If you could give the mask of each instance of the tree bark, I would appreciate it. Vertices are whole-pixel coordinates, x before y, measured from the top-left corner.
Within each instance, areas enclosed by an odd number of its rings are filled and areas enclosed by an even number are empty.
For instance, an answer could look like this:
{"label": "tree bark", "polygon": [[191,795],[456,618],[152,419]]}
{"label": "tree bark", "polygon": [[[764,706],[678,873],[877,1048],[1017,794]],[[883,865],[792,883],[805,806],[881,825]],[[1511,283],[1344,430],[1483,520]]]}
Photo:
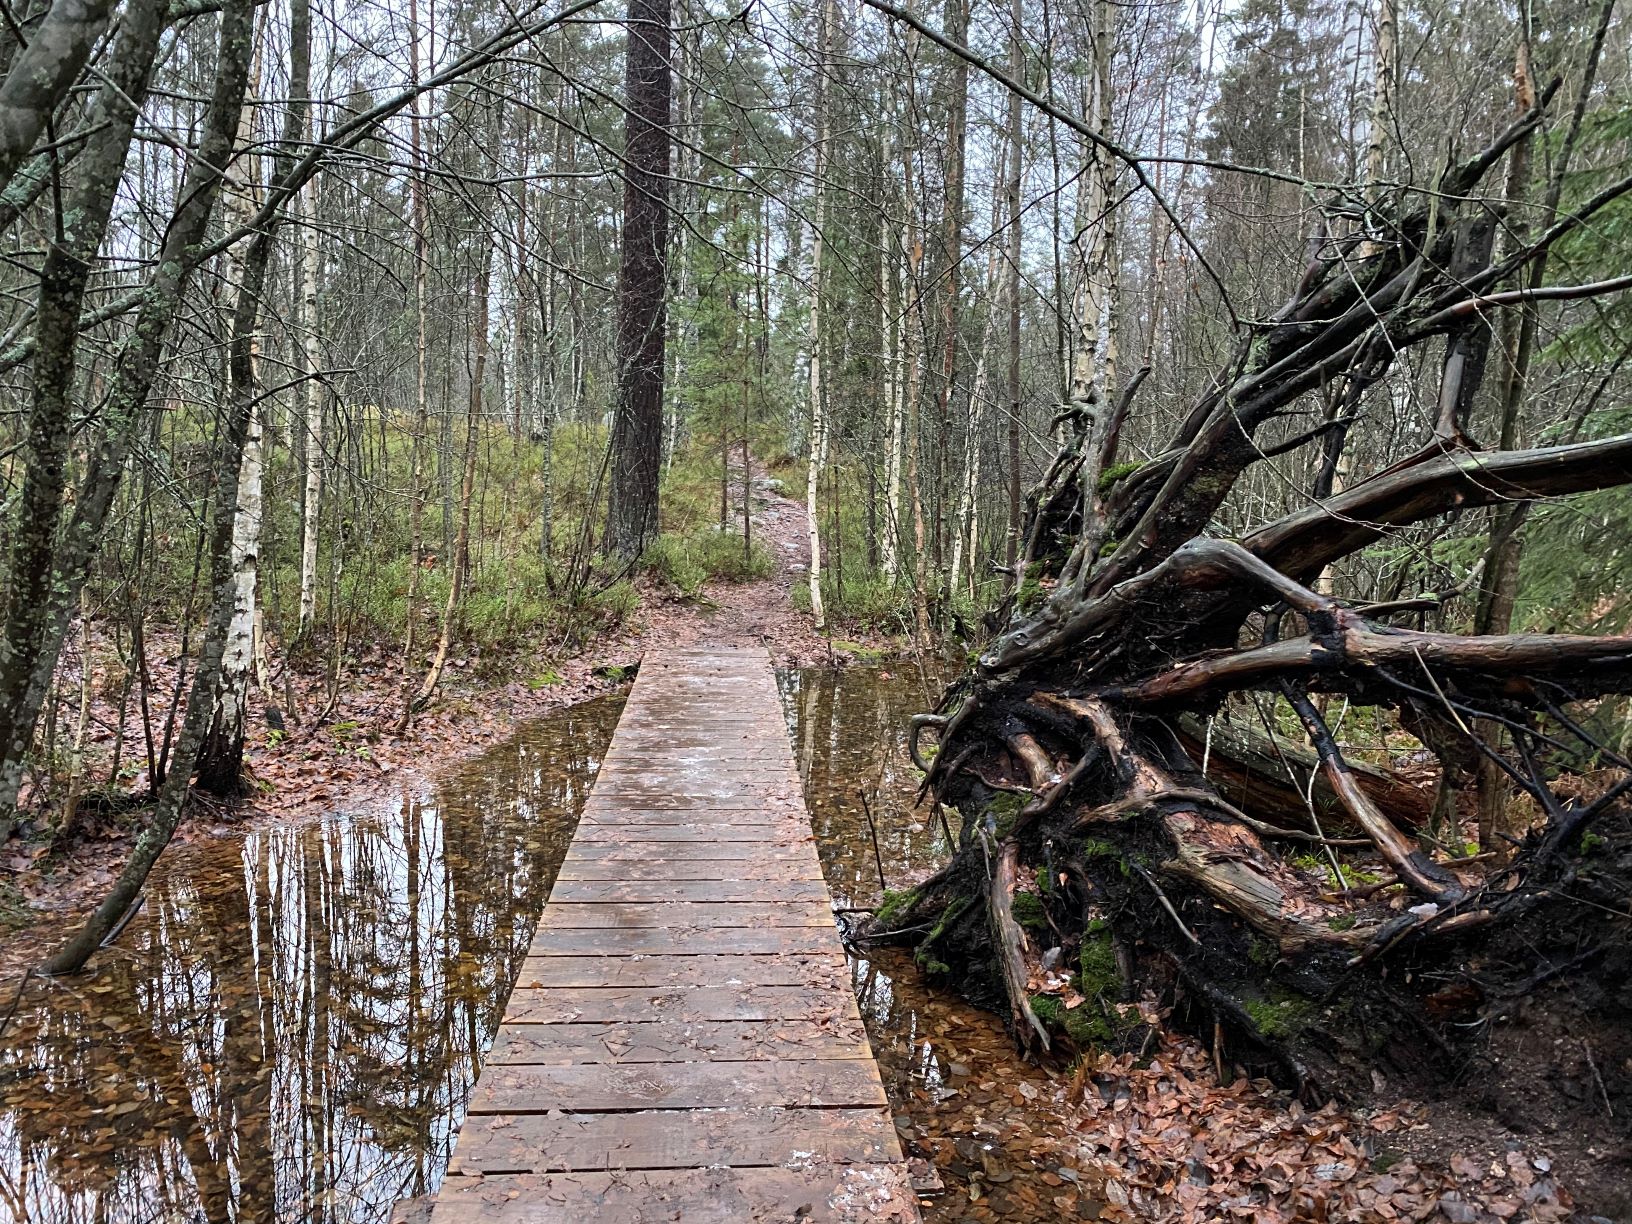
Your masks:
{"label": "tree bark", "polygon": [[[239,471],[252,402],[248,397],[234,397],[224,425],[216,469],[218,481],[213,511],[211,554],[212,591],[211,612],[181,734],[153,815],[109,893],[82,926],[42,969],[50,975],[79,971],[133,903],[178,824],[191,785],[194,760],[208,720],[234,605],[232,550]],[[254,4],[249,0],[225,0],[221,13],[216,75],[206,126],[195,157],[189,162],[188,187],[165,243],[180,241],[191,247],[201,241],[232,147],[246,90],[252,53]],[[248,343],[236,345],[232,360],[247,365]],[[185,274],[179,270],[173,274],[177,282]]]}
{"label": "tree bark", "polygon": [[808,388],[810,431],[806,489],[806,510],[809,559],[809,591],[812,616],[817,630],[825,630],[827,623],[822,586],[822,550],[819,509],[820,476],[827,456],[828,431],[823,374],[822,299],[824,288],[827,150],[831,132],[827,101],[833,15],[832,0],[823,0],[819,15],[817,36],[818,60],[815,93],[816,140],[813,152],[813,186],[815,198],[811,245],[810,299],[808,317]]}
{"label": "tree bark", "polygon": [[[92,107],[99,124],[75,164],[79,178],[42,266],[36,317],[37,340],[17,525],[7,562],[12,584],[0,646],[0,845],[11,836],[26,761],[69,618],[85,579],[72,559],[65,565],[59,549],[78,352],[78,324],[92,263],[103,242],[164,24],[163,0],[136,0],[125,11],[109,76]],[[68,538],[91,543],[84,534]]]}
{"label": "tree bark", "polygon": [[0,190],[10,184],[13,175],[50,124],[57,109],[78,78],[94,45],[104,31],[112,5],[111,0],[55,0],[0,84]]}
{"label": "tree bark", "polygon": [[657,537],[662,448],[667,284],[671,90],[670,53],[672,44],[669,0],[631,0],[628,7],[623,225],[617,313],[617,399],[611,444],[609,513],[604,544],[607,554],[630,563]]}

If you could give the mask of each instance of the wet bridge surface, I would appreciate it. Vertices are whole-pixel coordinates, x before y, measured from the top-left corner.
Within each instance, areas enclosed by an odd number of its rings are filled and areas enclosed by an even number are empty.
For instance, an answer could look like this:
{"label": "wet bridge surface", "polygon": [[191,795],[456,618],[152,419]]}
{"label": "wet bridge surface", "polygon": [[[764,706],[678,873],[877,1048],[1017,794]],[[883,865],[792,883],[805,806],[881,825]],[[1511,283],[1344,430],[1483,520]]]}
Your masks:
{"label": "wet bridge surface", "polygon": [[918,1211],[878,1073],[861,1023],[817,857],[768,657],[763,650],[690,649],[648,653],[540,922],[479,1081],[445,1181],[432,1210],[432,1223],[498,1222],[917,1221]]}

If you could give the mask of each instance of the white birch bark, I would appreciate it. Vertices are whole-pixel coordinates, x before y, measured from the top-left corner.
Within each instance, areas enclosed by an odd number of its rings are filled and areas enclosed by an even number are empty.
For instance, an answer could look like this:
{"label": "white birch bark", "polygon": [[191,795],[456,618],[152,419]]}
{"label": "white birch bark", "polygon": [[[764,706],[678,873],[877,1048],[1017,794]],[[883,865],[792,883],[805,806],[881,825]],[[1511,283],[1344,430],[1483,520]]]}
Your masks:
{"label": "white birch bark", "polygon": [[826,83],[833,14],[833,0],[824,0],[820,19],[816,105],[817,140],[814,152],[814,189],[816,194],[812,229],[809,325],[809,400],[810,434],[806,489],[806,501],[809,553],[809,586],[812,616],[818,629],[826,628],[826,615],[821,588],[822,570],[819,506],[820,478],[827,451],[827,424],[824,400],[822,356],[822,306],[826,203],[825,179],[827,147],[830,136]]}
{"label": "white birch bark", "polygon": [[[296,250],[300,268],[296,328],[301,372],[303,376],[304,488],[300,558],[300,580],[298,634],[303,637],[311,632],[315,622],[317,583],[318,540],[322,486],[323,432],[322,389],[315,375],[318,368],[317,342],[318,324],[317,292],[319,251],[310,228],[302,224],[303,219],[316,215],[315,191],[299,193],[290,203],[296,236]],[[315,202],[307,209],[308,194]]]}

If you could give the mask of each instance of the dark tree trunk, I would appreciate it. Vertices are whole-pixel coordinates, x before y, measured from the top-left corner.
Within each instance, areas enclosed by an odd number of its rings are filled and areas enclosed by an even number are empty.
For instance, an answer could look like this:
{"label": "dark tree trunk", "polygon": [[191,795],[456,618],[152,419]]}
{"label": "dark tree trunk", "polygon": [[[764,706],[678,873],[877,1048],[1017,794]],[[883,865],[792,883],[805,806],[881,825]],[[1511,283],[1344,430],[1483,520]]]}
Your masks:
{"label": "dark tree trunk", "polygon": [[610,556],[635,559],[657,535],[665,354],[670,136],[670,0],[629,0],[626,63],[626,147],[624,167],[624,213],[618,293],[617,340],[618,389],[612,439],[608,528],[603,545]]}
{"label": "dark tree trunk", "polygon": [[41,273],[32,392],[21,501],[8,569],[14,583],[0,645],[0,845],[9,838],[23,770],[70,608],[77,603],[77,585],[71,598],[63,599],[56,555],[77,376],[78,324],[90,269],[104,239],[138,114],[135,101],[145,96],[167,6],[161,0],[138,0],[127,9],[114,52],[111,74],[91,111],[99,126],[76,162],[78,182],[61,219],[61,231],[49,247]]}

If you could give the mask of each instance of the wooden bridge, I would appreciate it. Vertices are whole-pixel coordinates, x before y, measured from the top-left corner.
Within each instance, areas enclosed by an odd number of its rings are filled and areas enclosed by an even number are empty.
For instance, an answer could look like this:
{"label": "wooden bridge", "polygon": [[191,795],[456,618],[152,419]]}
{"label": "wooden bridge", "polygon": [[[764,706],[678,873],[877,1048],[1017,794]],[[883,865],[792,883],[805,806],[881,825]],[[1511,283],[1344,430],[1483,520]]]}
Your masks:
{"label": "wooden bridge", "polygon": [[433,1224],[496,1221],[506,1224],[786,1221],[916,1222],[917,1204],[852,991],[765,651],[693,649],[648,654],[532,942],[432,1211]]}

